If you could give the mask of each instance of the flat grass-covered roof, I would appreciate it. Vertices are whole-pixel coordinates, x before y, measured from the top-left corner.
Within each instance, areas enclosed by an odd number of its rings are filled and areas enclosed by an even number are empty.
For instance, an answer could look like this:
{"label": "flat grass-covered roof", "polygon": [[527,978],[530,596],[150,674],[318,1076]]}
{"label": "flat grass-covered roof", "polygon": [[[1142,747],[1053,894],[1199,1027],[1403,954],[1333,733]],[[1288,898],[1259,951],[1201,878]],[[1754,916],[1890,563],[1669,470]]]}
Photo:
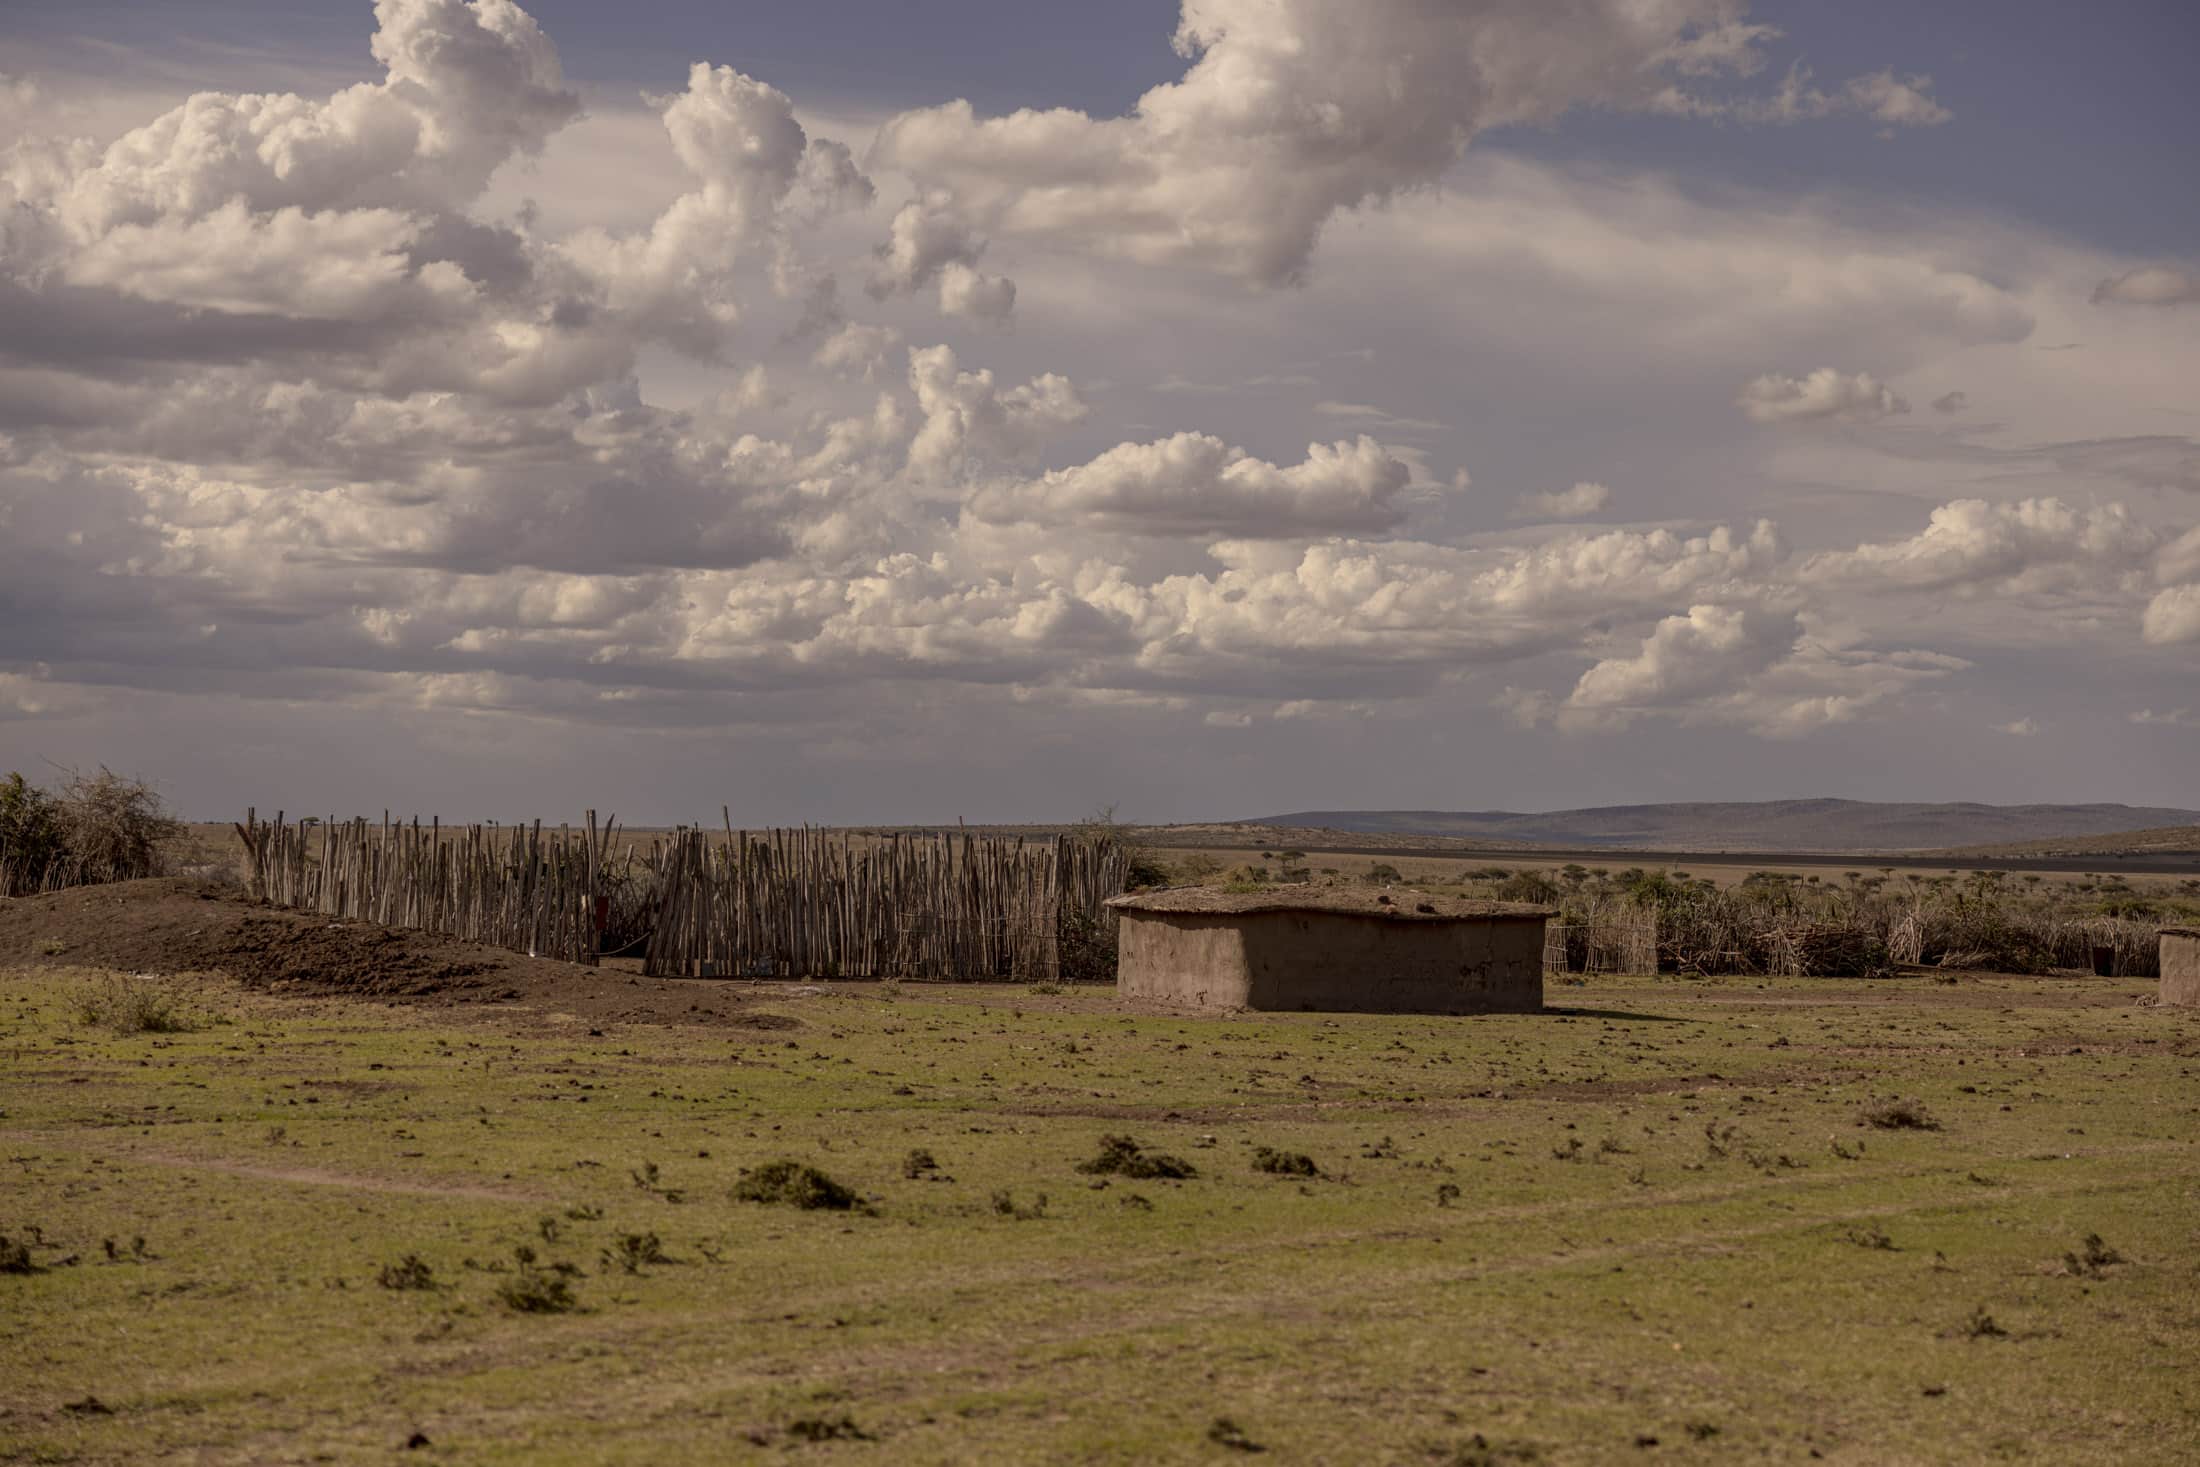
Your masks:
{"label": "flat grass-covered roof", "polygon": [[1287,912],[1311,912],[1372,916],[1421,921],[1442,921],[1505,918],[1550,918],[1554,909],[1539,904],[1468,899],[1437,895],[1411,889],[1287,884],[1248,890],[1187,886],[1129,893],[1112,899],[1106,905],[1124,913],[1236,915]]}

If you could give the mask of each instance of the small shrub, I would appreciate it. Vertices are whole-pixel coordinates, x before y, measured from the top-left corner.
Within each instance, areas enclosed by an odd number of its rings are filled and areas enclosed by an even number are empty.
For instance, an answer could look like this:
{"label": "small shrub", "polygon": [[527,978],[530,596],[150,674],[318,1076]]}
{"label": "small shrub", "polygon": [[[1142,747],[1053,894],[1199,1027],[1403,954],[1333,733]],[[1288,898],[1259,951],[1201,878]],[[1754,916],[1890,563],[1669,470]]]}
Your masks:
{"label": "small shrub", "polygon": [[733,1200],[765,1204],[790,1206],[803,1210],[824,1210],[847,1211],[857,1209],[859,1201],[856,1193],[815,1168],[785,1159],[763,1165],[746,1174],[733,1189]]}
{"label": "small shrub", "polygon": [[1860,1118],[1866,1123],[1878,1129],[1937,1131],[1942,1129],[1941,1124],[1922,1103],[1914,1099],[1890,1098],[1867,1105]]}
{"label": "small shrub", "polygon": [[1032,986],[1030,991],[1036,995],[1049,996],[1057,996],[1064,992],[1063,986],[1057,983],[1049,982],[1042,982]]}
{"label": "small shrub", "polygon": [[127,1249],[111,1236],[102,1240],[103,1253],[109,1263],[140,1262],[151,1261],[156,1257],[150,1252],[145,1238],[141,1234],[132,1238]]}
{"label": "small shrub", "polygon": [[2071,1275],[2096,1278],[2104,1276],[2105,1269],[2128,1261],[2116,1250],[2106,1244],[2098,1233],[2086,1235],[2080,1252],[2066,1252],[2064,1256],[2065,1268]]}
{"label": "small shrub", "polygon": [[1249,1453],[1263,1452],[1267,1449],[1255,1440],[1230,1418],[1218,1417],[1209,1426],[1206,1433],[1207,1439],[1215,1444],[1232,1450]]}
{"label": "small shrub", "polygon": [[1463,1191],[1456,1183],[1447,1182],[1439,1184],[1436,1193],[1436,1202],[1439,1207],[1449,1207],[1461,1197]]}
{"label": "small shrub", "polygon": [[1011,1190],[1001,1189],[994,1192],[991,1197],[991,1206],[997,1215],[1023,1221],[1043,1219],[1046,1215],[1049,1199],[1045,1193],[1036,1194],[1035,1201],[1029,1206],[1017,1204]]}
{"label": "small shrub", "polygon": [[788,1436],[798,1441],[813,1443],[840,1440],[868,1441],[877,1439],[864,1430],[846,1413],[837,1416],[801,1418],[789,1423],[786,1430]]}
{"label": "small shrub", "polygon": [[1197,1176],[1196,1169],[1191,1163],[1167,1154],[1147,1153],[1136,1140],[1126,1135],[1105,1135],[1101,1140],[1101,1149],[1094,1158],[1076,1165],[1077,1172],[1090,1175],[1115,1175],[1138,1180],[1169,1179],[1185,1179]]}
{"label": "small shrub", "polygon": [[601,1257],[606,1267],[616,1266],[629,1274],[639,1274],[646,1265],[665,1264],[672,1261],[664,1251],[659,1236],[653,1232],[623,1234],[612,1246],[602,1250]]}
{"label": "small shrub", "polygon": [[526,1314],[554,1314],[576,1312],[580,1305],[567,1279],[559,1272],[538,1267],[530,1250],[521,1250],[519,1267],[511,1276],[499,1282],[495,1291],[497,1300],[512,1312]]}
{"label": "small shrub", "polygon": [[1322,1174],[1315,1162],[1305,1154],[1277,1150],[1266,1146],[1258,1146],[1255,1151],[1252,1162],[1253,1170],[1265,1174],[1311,1178],[1318,1177]]}
{"label": "small shrub", "polygon": [[1977,1306],[1960,1331],[1968,1339],[2007,1337],[2007,1331],[1981,1306]]}
{"label": "small shrub", "polygon": [[381,1288],[396,1291],[428,1291],[436,1288],[431,1265],[415,1254],[408,1254],[397,1263],[383,1265],[377,1276],[377,1282]]}
{"label": "small shrub", "polygon": [[902,1161],[902,1175],[908,1179],[918,1179],[939,1171],[939,1164],[928,1149],[918,1148],[908,1152]]}
{"label": "small shrub", "polygon": [[184,1008],[172,986],[147,979],[110,976],[75,996],[76,1011],[82,1023],[109,1028],[118,1035],[185,1033],[199,1027],[194,1017]]}
{"label": "small shrub", "polygon": [[1845,1240],[1858,1247],[1878,1251],[1895,1251],[1895,1244],[1885,1231],[1874,1224],[1860,1228],[1850,1229],[1844,1235]]}
{"label": "small shrub", "polygon": [[0,1235],[0,1274],[27,1275],[40,1271],[33,1260],[27,1244],[4,1235]]}
{"label": "small shrub", "polygon": [[1394,864],[1379,862],[1369,868],[1366,879],[1372,884],[1391,885],[1400,883],[1403,879],[1401,872]]}

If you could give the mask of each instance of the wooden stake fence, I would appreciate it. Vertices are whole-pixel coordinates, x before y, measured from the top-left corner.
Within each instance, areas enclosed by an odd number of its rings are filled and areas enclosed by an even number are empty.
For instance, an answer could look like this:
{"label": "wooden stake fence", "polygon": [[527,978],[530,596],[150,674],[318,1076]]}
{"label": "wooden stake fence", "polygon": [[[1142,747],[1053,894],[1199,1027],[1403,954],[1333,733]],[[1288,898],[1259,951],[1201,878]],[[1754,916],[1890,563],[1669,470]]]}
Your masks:
{"label": "wooden stake fence", "polygon": [[644,973],[657,976],[1035,979],[1061,976],[1064,939],[1111,948],[1115,918],[1103,903],[1124,889],[1127,853],[1111,841],[1064,837],[1038,842],[961,834],[890,835],[874,840],[808,828],[757,832],[681,829],[640,856],[611,852],[615,822],[545,831],[540,823],[503,829],[383,821],[260,821],[252,809],[235,828],[245,848],[247,892],[275,906],[425,930],[541,956],[595,965],[608,912],[634,909],[648,933]]}
{"label": "wooden stake fence", "polygon": [[1064,923],[1084,934],[1111,933],[1115,918],[1103,902],[1123,889],[1126,854],[1112,842],[1061,837],[1042,843],[967,834],[891,835],[864,845],[848,834],[811,830],[734,831],[728,820],[723,837],[685,829],[649,854],[660,906],[644,972],[652,975],[1034,979],[1060,976]]}
{"label": "wooden stake fence", "polygon": [[425,930],[535,955],[594,965],[610,867],[609,852],[615,821],[600,826],[590,810],[585,831],[543,830],[540,822],[501,831],[477,825],[445,832],[438,821],[428,825],[356,820],[288,823],[280,811],[273,822],[260,822],[252,810],[236,828],[245,849],[248,894],[281,907]]}

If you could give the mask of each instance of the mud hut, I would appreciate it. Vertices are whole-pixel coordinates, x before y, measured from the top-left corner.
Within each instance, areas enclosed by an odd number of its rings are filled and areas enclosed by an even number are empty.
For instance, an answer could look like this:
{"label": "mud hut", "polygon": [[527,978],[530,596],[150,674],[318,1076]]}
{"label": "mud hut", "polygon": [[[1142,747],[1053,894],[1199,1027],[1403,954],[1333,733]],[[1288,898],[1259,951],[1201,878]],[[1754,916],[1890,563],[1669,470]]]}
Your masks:
{"label": "mud hut", "polygon": [[1188,887],[1129,894],[1108,902],[1118,915],[1118,991],[1125,996],[1225,1009],[1435,1013],[1535,1012],[1541,1010],[1544,928],[1552,910],[1538,905],[1462,900],[1397,889],[1280,886],[1246,894]]}
{"label": "mud hut", "polygon": [[2159,935],[2160,1002],[2165,1005],[2200,1007],[2200,928],[2184,927],[2162,928]]}

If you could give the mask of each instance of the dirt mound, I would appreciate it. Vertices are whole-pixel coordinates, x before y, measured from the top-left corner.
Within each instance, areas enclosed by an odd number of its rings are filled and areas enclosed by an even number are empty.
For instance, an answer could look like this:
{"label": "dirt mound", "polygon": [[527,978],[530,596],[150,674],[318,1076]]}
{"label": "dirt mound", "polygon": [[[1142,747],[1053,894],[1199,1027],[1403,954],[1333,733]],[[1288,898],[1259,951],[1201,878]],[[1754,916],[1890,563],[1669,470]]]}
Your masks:
{"label": "dirt mound", "polygon": [[0,964],[59,961],[145,972],[220,971],[247,985],[379,996],[427,996],[494,987],[512,956],[435,935],[260,907],[214,887],[179,879],[157,879],[83,888],[0,904]]}
{"label": "dirt mound", "polygon": [[246,901],[234,891],[187,879],[169,878],[104,885],[0,902],[0,966],[83,965],[143,973],[219,972],[250,986],[283,992],[364,996],[447,1003],[520,1002],[592,1021],[729,1024],[758,1032],[801,1026],[792,1016],[756,1012],[756,1003],[783,995],[717,981],[644,979],[620,967],[588,967],[472,944],[436,934],[299,913]]}

